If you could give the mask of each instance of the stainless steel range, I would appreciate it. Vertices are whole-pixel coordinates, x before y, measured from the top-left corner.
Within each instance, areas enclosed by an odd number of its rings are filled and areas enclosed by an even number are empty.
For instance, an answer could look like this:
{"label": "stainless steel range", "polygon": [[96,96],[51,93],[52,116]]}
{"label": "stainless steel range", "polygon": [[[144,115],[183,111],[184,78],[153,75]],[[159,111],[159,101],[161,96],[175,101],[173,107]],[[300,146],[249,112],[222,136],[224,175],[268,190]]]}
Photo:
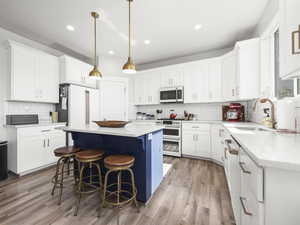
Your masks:
{"label": "stainless steel range", "polygon": [[161,119],[163,120],[158,121],[157,123],[164,126],[163,133],[163,151],[164,155],[166,155],[180,157],[182,152],[181,149],[182,129],[182,124],[181,120],[180,120]]}

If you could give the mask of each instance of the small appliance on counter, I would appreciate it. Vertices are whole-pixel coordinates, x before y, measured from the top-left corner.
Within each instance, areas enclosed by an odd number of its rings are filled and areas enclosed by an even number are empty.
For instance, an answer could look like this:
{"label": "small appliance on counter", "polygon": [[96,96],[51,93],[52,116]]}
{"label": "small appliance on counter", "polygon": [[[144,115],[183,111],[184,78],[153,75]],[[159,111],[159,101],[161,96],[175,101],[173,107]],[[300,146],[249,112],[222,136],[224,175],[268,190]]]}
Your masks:
{"label": "small appliance on counter", "polygon": [[9,125],[24,125],[37,124],[39,123],[39,119],[37,114],[28,114],[26,115],[6,115],[6,124]]}
{"label": "small appliance on counter", "polygon": [[223,121],[236,122],[245,122],[245,108],[242,104],[238,103],[231,103],[228,105],[223,105],[222,108],[222,117]]}

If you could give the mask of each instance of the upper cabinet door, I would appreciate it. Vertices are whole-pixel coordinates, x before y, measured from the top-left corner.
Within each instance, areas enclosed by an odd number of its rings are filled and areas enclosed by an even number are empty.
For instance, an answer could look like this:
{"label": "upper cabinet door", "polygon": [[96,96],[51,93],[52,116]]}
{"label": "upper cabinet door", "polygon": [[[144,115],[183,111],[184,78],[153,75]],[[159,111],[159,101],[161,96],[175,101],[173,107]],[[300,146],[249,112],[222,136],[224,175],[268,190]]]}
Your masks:
{"label": "upper cabinet door", "polygon": [[182,86],[184,83],[183,75],[183,71],[182,67],[178,65],[178,66],[167,67],[162,69],[161,72],[161,87],[171,87]]}
{"label": "upper cabinet door", "polygon": [[209,100],[212,101],[220,101],[223,99],[222,96],[222,75],[221,60],[220,58],[216,58],[208,61],[208,73],[209,93]]}
{"label": "upper cabinet door", "polygon": [[61,72],[60,77],[61,75],[60,83],[66,83],[77,84],[82,85],[87,87],[91,87],[95,88],[96,86],[96,80],[88,78],[89,72],[91,71],[92,67],[92,66],[88,64],[74,58],[65,55],[60,57],[60,70]]}
{"label": "upper cabinet door", "polygon": [[237,43],[235,48],[236,56],[236,66],[237,70],[236,74],[237,78],[236,91],[236,96],[240,99],[254,99],[260,97],[260,76],[261,72],[260,63],[260,41],[259,37],[254,39],[251,39],[243,41]]}
{"label": "upper cabinet door", "polygon": [[234,51],[228,53],[222,57],[222,94],[224,99],[227,100],[231,100],[235,98],[236,98],[236,83],[237,85],[236,76],[236,55]]}
{"label": "upper cabinet door", "polygon": [[[299,28],[300,22],[300,16],[299,12],[300,6],[300,0],[280,0],[280,27],[279,31],[280,35],[280,66],[280,76],[283,78],[296,77],[294,76],[300,77],[300,32]],[[293,35],[294,37],[294,44],[293,41]]]}
{"label": "upper cabinet door", "polygon": [[59,62],[57,57],[48,54],[42,53],[40,53],[38,57],[38,65],[37,82],[37,90],[39,94],[39,99],[44,102],[54,103],[58,103],[59,101]]}
{"label": "upper cabinet door", "polygon": [[185,74],[184,85],[184,102],[187,103],[194,103],[205,102],[209,101],[208,74],[208,66],[207,61],[196,61],[198,62],[194,62],[186,64],[185,65],[185,71],[184,69]]}
{"label": "upper cabinet door", "polygon": [[145,89],[144,92],[144,98],[146,102],[144,103],[149,104],[159,104],[159,100],[160,82],[160,74],[155,71],[151,71],[144,74],[143,79],[144,85],[143,85]]}
{"label": "upper cabinet door", "polygon": [[136,77],[134,79],[134,99],[135,105],[141,105],[145,104],[145,90],[144,86],[145,82],[144,81],[144,77],[139,74],[140,75],[136,75]]}
{"label": "upper cabinet door", "polygon": [[13,45],[11,48],[11,56],[10,67],[11,75],[10,73],[11,83],[11,96],[10,100],[23,101],[35,101],[39,94],[36,90],[36,78],[37,66],[36,60],[37,60],[35,52],[26,48],[21,46]]}

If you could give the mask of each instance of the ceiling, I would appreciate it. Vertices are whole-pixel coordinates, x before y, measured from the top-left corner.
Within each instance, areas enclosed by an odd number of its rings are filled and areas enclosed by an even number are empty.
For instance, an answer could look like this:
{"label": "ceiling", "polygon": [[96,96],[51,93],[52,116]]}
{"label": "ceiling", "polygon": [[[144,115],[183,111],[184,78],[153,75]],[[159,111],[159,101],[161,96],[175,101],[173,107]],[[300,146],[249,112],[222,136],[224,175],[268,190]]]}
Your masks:
{"label": "ceiling", "polygon": [[[133,0],[132,13],[135,44],[134,51],[134,60],[139,64],[212,50],[233,46],[236,41],[247,37],[251,34],[262,15],[268,0],[253,0],[249,1],[233,0],[191,0],[187,1],[171,0]],[[101,15],[101,20],[98,24],[98,54],[108,54],[108,51],[113,50],[117,56],[127,58],[128,10],[128,5],[126,0],[28,0],[23,1],[17,0],[0,0],[0,26],[50,46],[60,46],[74,51],[86,56],[92,56],[93,48],[93,26],[90,11],[97,10]],[[71,25],[75,27],[75,31],[68,31],[65,25]],[[202,29],[195,31],[194,26],[201,23]],[[148,45],[143,44],[146,39],[152,42]]]}

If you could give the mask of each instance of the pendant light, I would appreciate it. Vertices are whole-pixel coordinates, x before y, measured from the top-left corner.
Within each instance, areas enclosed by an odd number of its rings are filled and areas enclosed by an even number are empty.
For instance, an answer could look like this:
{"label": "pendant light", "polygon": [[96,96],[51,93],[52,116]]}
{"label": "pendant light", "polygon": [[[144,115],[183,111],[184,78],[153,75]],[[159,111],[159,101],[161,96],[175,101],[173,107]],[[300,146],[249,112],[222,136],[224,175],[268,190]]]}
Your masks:
{"label": "pendant light", "polygon": [[128,59],[124,66],[123,67],[123,72],[128,74],[132,74],[136,73],[135,64],[133,63],[132,56],[132,47],[131,30],[131,3],[134,1],[132,0],[127,0],[129,3],[129,37],[128,35],[129,43],[129,50]]}
{"label": "pendant light", "polygon": [[100,79],[102,76],[101,72],[98,70],[97,63],[98,65],[97,58],[97,41],[96,37],[97,39],[96,26],[96,20],[99,18],[99,14],[96,12],[92,12],[91,15],[94,19],[94,66],[92,70],[89,74],[89,77],[92,78],[96,79]]}

